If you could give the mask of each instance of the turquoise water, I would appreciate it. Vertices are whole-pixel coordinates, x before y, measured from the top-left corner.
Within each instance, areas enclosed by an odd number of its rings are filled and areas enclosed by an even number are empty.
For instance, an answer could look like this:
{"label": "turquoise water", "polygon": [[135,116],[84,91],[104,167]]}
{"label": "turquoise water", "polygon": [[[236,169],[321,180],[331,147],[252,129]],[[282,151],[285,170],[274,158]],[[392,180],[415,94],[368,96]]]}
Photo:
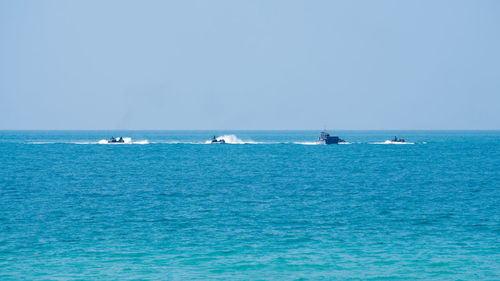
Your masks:
{"label": "turquoise water", "polygon": [[[1,131],[0,136],[0,280],[69,279],[96,280],[148,279],[187,280],[197,279],[266,280],[320,279],[401,279],[500,280],[500,132],[342,131],[336,133],[350,143],[339,145],[312,145],[319,131],[233,131],[229,132],[195,131]],[[96,144],[111,136],[131,137],[131,144]],[[214,134],[235,136],[225,137],[238,144],[204,144]],[[382,144],[395,135],[405,137],[409,144]]]}

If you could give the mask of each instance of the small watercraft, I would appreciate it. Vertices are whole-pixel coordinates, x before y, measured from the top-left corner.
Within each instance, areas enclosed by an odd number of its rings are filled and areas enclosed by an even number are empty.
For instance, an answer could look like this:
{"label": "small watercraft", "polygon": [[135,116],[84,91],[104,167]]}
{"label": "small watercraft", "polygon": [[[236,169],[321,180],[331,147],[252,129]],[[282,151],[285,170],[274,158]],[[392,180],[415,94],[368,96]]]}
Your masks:
{"label": "small watercraft", "polygon": [[212,139],[211,138],[211,143],[225,143],[225,140],[223,139],[217,139],[214,135]]}
{"label": "small watercraft", "polygon": [[108,140],[108,143],[123,143],[125,142],[123,138],[121,137],[118,139],[116,139],[113,137],[112,136],[110,140]]}
{"label": "small watercraft", "polygon": [[395,136],[391,141],[393,142],[397,142],[404,143],[405,141],[404,137],[399,139]]}
{"label": "small watercraft", "polygon": [[338,144],[344,142],[346,142],[345,141],[337,136],[330,136],[330,134],[324,131],[322,131],[317,141],[318,143],[327,144]]}

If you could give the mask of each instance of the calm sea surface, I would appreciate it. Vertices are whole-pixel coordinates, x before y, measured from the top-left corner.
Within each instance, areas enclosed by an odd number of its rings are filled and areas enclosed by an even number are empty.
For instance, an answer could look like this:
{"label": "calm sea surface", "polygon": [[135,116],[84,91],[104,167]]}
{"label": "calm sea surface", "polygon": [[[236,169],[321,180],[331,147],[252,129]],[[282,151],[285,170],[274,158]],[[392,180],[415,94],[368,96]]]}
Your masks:
{"label": "calm sea surface", "polygon": [[[79,279],[83,280],[162,279],[172,280],[213,279],[249,280],[340,279],[381,279],[500,280],[500,131],[404,131],[340,131],[335,133],[349,142],[341,145],[314,145],[318,131],[0,131],[0,280]],[[229,144],[204,144],[214,134],[218,136],[226,135]],[[111,137],[126,137],[127,144],[97,144]],[[383,143],[395,135],[406,138],[407,144]]]}

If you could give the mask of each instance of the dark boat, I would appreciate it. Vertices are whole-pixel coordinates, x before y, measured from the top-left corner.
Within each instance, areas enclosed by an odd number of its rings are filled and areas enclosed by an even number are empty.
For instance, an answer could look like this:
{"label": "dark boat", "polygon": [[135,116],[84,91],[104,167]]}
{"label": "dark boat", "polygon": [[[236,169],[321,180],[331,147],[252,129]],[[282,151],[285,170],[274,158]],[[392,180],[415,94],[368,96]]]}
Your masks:
{"label": "dark boat", "polygon": [[214,135],[211,141],[211,143],[225,143],[225,140],[223,139],[218,140]]}
{"label": "dark boat", "polygon": [[400,139],[399,140],[396,136],[390,141],[395,142],[400,142],[404,143],[405,141],[404,137]]}
{"label": "dark boat", "polygon": [[317,141],[318,143],[329,144],[336,144],[340,143],[345,142],[345,141],[337,136],[330,136],[330,134],[326,132],[323,131]]}
{"label": "dark boat", "polygon": [[116,139],[113,137],[112,136],[110,140],[108,140],[108,143],[123,143],[125,142],[121,136],[119,139]]}

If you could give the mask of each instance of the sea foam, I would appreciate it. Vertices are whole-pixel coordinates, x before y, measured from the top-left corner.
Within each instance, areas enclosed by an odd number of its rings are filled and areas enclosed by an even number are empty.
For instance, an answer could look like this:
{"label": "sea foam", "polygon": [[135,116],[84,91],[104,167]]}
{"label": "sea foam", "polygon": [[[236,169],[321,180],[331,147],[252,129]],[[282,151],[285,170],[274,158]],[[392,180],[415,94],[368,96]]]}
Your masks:
{"label": "sea foam", "polygon": [[412,142],[396,142],[389,140],[384,141],[386,142],[375,142],[371,144],[395,144],[399,145],[410,144],[416,144]]}
{"label": "sea foam", "polygon": [[[232,134],[230,135],[226,135],[220,136],[215,139],[220,140],[224,139],[225,143],[232,144],[256,144],[258,143],[251,140],[243,140],[237,137],[236,135]],[[212,140],[208,140],[204,143],[209,144],[213,141]]]}
{"label": "sea foam", "polygon": [[132,141],[132,138],[128,137],[125,137],[123,138],[124,142],[122,143],[108,143],[108,140],[103,139],[98,142],[98,144],[149,144],[149,141],[147,140]]}

